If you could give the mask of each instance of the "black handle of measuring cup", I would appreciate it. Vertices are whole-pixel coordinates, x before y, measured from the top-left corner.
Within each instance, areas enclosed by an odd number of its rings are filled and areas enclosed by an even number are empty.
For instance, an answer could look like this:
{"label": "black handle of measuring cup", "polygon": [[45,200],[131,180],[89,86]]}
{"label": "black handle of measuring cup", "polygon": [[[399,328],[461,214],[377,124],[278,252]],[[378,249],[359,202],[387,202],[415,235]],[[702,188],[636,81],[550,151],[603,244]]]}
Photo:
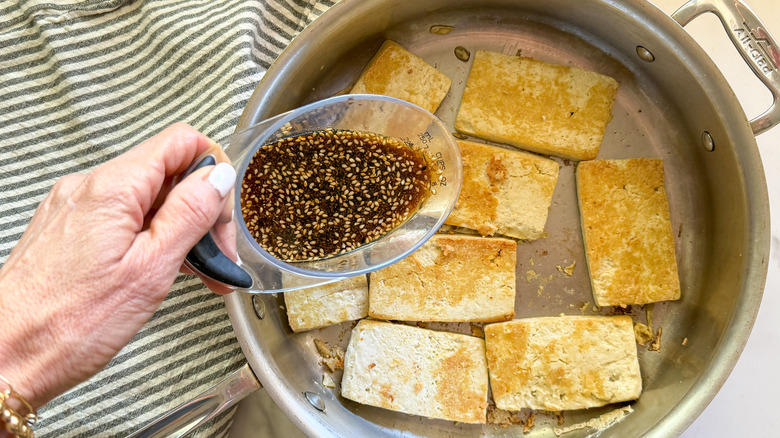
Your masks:
{"label": "black handle of measuring cup", "polygon": [[[190,266],[202,274],[222,283],[228,285],[243,288],[248,288],[252,286],[253,281],[250,275],[237,265],[220,250],[209,232],[204,236],[200,240],[189,252],[186,259]],[[207,155],[197,164],[183,174],[182,178],[203,167],[216,165],[217,161],[215,155]]]}

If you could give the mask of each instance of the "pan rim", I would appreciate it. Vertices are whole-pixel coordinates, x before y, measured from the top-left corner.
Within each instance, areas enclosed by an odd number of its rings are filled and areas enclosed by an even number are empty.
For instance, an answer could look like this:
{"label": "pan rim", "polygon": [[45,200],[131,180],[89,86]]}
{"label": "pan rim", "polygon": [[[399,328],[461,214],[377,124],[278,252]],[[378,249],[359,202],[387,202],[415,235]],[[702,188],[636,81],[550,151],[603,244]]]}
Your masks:
{"label": "pan rim", "polygon": [[[695,61],[692,68],[709,74],[700,76],[702,85],[713,92],[713,103],[723,119],[734,121],[729,124],[734,143],[741,146],[735,149],[745,186],[748,211],[744,212],[749,221],[748,247],[754,250],[743,255],[742,270],[744,274],[741,284],[743,292],[737,301],[727,328],[709,364],[703,368],[697,380],[692,387],[646,435],[651,436],[673,436],[681,434],[702,412],[721,388],[733,369],[744,348],[756,318],[766,282],[769,254],[769,202],[766,181],[757,145],[746,116],[728,83],[714,63],[689,34],[670,17],[649,2],[624,2],[617,0],[602,0],[607,4],[647,26],[664,29],[667,44],[685,42],[686,56]],[[246,298],[233,294],[226,297],[227,308],[241,346],[253,370],[274,400],[300,430],[309,436],[328,436],[336,433],[315,410],[300,410],[301,396],[285,389],[283,377],[266,361],[257,357],[261,350],[255,337],[257,333],[251,320],[253,314]],[[268,105],[266,98],[295,64],[293,57],[298,50],[308,50],[307,43],[331,27],[339,25],[346,10],[353,14],[357,8],[369,12],[374,4],[382,1],[343,0],[325,12],[290,43],[268,70],[248,102],[238,126],[251,124],[252,118],[272,115],[262,113]]]}

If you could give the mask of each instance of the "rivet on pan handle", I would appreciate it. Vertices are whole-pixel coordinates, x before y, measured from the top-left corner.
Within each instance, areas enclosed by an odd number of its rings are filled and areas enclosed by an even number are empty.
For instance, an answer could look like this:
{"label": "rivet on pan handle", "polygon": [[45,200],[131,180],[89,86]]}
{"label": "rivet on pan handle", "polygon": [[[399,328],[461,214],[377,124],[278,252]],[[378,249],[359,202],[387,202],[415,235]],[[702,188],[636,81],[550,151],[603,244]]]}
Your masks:
{"label": "rivet on pan handle", "polygon": [[737,0],[691,0],[672,14],[672,18],[683,27],[696,17],[706,12],[712,12],[719,18],[732,42],[742,57],[761,81],[765,84],[772,94],[773,102],[769,109],[756,118],[750,121],[751,128],[756,136],[778,124],[780,120],[780,47],[769,33],[764,25],[749,7]]}

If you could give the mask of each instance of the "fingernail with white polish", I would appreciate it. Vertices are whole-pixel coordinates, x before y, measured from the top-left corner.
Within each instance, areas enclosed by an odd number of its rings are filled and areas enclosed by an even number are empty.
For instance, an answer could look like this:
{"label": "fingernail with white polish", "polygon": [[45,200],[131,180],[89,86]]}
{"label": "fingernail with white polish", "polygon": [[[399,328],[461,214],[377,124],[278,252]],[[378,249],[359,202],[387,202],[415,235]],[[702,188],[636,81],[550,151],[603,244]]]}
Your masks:
{"label": "fingernail with white polish", "polygon": [[218,163],[212,170],[208,177],[208,181],[220,194],[223,198],[227,194],[234,185],[236,180],[236,171],[229,163]]}

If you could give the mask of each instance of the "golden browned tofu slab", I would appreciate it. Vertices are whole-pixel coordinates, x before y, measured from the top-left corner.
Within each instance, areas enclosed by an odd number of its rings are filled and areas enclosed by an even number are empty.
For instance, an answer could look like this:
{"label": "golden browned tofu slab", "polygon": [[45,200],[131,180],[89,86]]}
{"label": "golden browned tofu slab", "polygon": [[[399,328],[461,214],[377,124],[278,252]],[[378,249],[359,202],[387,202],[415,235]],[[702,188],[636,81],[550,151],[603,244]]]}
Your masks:
{"label": "golden browned tofu slab", "polygon": [[515,288],[516,242],[512,240],[458,235],[435,235],[419,249],[406,258],[390,266],[370,274],[369,291],[369,315],[379,319],[413,321],[484,322],[509,320],[514,316]]}
{"label": "golden browned tofu slab", "polygon": [[629,316],[562,316],[531,318],[487,325],[484,329],[492,395],[497,407],[506,410],[535,409],[553,411],[581,409],[636,399],[640,395],[642,386],[632,321]]}
{"label": "golden browned tofu slab", "polygon": [[475,56],[457,117],[455,126],[458,131],[496,142],[505,143],[534,152],[578,160],[589,160],[597,157],[607,123],[611,120],[611,111],[619,84],[610,77],[573,67],[550,64],[530,58],[521,57],[486,51],[478,51]]}
{"label": "golden browned tofu slab", "polygon": [[397,43],[387,40],[364,70],[350,91],[354,94],[379,94],[404,100],[417,105],[431,112],[435,112],[449,91],[451,80],[419,57],[411,53]]}
{"label": "golden browned tofu slab", "polygon": [[577,186],[585,248],[595,302],[600,306],[622,306],[680,299],[680,288],[673,235],[664,183],[663,161],[656,159],[641,158],[624,160],[600,160],[579,163],[577,170]]}
{"label": "golden browned tofu slab", "polygon": [[371,320],[363,320],[353,329],[345,357],[345,365],[341,388],[341,395],[356,402],[421,416],[468,423],[485,423],[488,391],[488,374],[485,356],[485,343],[483,339],[461,334],[441,332],[420,328]]}
{"label": "golden browned tofu slab", "polygon": [[474,229],[484,236],[497,234],[520,239],[533,240],[542,237],[558,176],[559,166],[555,161],[525,152],[460,140],[459,144],[463,161],[463,184],[456,207],[447,219],[446,224]]}
{"label": "golden browned tofu slab", "polygon": [[284,296],[288,319],[290,326],[294,332],[299,332],[327,326],[347,321],[356,320],[366,317],[368,312],[368,289],[367,278],[364,274],[344,280],[320,286],[286,292]]}

